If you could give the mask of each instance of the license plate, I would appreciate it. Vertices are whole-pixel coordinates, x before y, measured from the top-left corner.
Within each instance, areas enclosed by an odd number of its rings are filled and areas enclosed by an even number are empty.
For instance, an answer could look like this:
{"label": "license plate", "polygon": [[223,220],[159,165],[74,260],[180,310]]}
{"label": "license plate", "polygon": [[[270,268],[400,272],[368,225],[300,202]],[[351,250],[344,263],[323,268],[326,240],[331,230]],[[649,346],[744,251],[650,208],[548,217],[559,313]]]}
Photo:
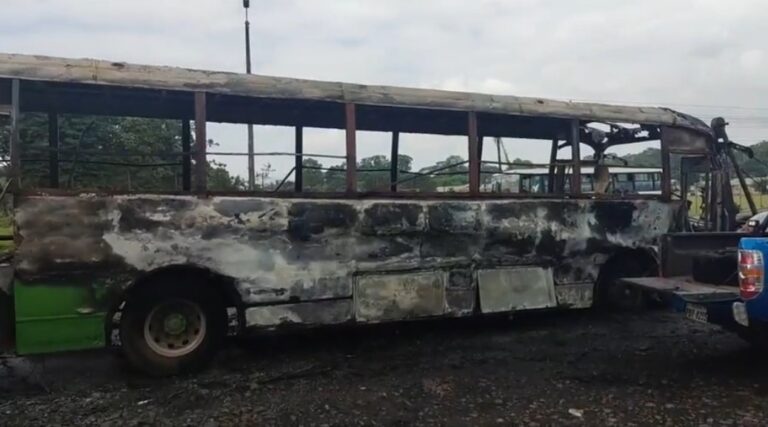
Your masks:
{"label": "license plate", "polygon": [[698,305],[692,304],[687,304],[685,311],[685,317],[692,320],[699,322],[707,323],[708,319],[706,307]]}

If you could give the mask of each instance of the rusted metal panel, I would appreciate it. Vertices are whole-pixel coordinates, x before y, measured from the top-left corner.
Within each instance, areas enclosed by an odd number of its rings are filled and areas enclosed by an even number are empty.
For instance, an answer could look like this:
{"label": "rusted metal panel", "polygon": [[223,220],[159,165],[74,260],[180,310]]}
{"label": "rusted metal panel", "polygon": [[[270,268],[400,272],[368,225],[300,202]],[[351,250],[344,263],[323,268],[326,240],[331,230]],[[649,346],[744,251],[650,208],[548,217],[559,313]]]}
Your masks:
{"label": "rusted metal panel", "polygon": [[353,300],[330,300],[328,301],[317,301],[309,303],[285,304],[281,305],[252,307],[245,310],[246,327],[273,328],[294,325],[330,325],[343,323],[353,319]]}
{"label": "rusted metal panel", "polygon": [[362,276],[358,278],[355,290],[355,317],[358,321],[367,322],[377,322],[439,316],[444,314],[446,309],[445,294],[445,273],[439,271],[435,272],[428,272]]}
{"label": "rusted metal panel", "polygon": [[143,65],[88,59],[77,59],[11,54],[0,54],[0,77],[70,83],[84,83],[98,85],[111,85],[184,91],[204,90],[211,93],[281,99],[302,99],[319,101],[346,102],[370,105],[412,107],[492,113],[631,123],[642,123],[683,127],[707,134],[712,133],[708,126],[695,118],[664,108],[607,105],[594,103],[578,103],[545,99],[409,88],[316,81],[276,77]]}
{"label": "rusted metal panel", "polygon": [[594,284],[590,282],[585,283],[571,284],[562,284],[555,287],[556,298],[558,307],[565,307],[573,309],[579,309],[588,308],[592,306],[594,299]]}
{"label": "rusted metal panel", "polygon": [[480,162],[478,154],[479,150],[479,142],[478,131],[477,114],[474,112],[468,112],[468,147],[469,151],[468,155],[469,163],[469,193],[476,196],[479,192],[480,176]]}
{"label": "rusted metal panel", "polygon": [[195,161],[195,189],[199,192],[204,192],[207,188],[207,161],[206,157],[207,143],[207,135],[206,131],[207,125],[207,113],[206,96],[205,92],[195,92],[195,151],[194,155]]}
{"label": "rusted metal panel", "polygon": [[552,270],[538,267],[516,267],[510,268],[482,269],[478,271],[478,283],[480,306],[483,313],[494,313],[520,310],[548,308],[557,306]]}
{"label": "rusted metal panel", "polygon": [[347,192],[352,193],[356,192],[357,188],[357,173],[356,138],[356,117],[355,104],[351,103],[347,103],[345,107],[346,127],[346,188]]}

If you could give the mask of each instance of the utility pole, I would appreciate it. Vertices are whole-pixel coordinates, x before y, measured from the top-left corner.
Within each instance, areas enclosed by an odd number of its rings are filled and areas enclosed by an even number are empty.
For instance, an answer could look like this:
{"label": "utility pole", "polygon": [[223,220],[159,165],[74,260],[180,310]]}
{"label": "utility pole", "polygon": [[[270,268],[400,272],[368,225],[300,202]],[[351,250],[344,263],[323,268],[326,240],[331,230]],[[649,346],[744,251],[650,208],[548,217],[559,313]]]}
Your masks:
{"label": "utility pole", "polygon": [[[248,137],[248,145],[247,149],[248,153],[248,189],[251,191],[255,190],[255,173],[254,150],[254,132],[252,123],[248,123],[247,127]],[[246,73],[251,75],[251,59],[250,36],[250,25],[248,12],[250,4],[250,0],[243,0],[243,5],[245,12],[245,38],[246,60]]]}

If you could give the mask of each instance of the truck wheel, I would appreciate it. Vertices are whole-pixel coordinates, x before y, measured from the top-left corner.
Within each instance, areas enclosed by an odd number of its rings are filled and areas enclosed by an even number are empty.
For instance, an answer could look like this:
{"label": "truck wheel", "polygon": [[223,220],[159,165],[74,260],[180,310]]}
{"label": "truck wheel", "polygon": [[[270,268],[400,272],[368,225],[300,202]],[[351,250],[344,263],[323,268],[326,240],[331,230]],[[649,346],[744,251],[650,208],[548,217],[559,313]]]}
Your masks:
{"label": "truck wheel", "polygon": [[181,284],[147,283],[134,294],[130,295],[122,312],[120,326],[120,335],[123,353],[134,368],[152,376],[168,376],[198,371],[209,363],[225,338],[227,321],[226,309],[219,295],[211,288],[203,284],[187,283]]}

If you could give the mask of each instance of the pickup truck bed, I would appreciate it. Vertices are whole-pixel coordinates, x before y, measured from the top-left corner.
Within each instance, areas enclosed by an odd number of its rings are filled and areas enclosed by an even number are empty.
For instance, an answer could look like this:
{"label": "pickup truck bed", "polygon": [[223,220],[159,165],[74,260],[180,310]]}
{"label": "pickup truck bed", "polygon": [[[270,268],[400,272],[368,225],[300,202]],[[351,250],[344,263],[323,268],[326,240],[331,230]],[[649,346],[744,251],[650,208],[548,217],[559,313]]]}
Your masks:
{"label": "pickup truck bed", "polygon": [[682,277],[655,277],[627,278],[619,280],[623,285],[637,287],[647,291],[652,291],[659,294],[676,296],[689,303],[703,303],[732,302],[739,299],[739,288],[732,286],[721,286],[702,283],[695,281],[690,277],[680,276]]}

